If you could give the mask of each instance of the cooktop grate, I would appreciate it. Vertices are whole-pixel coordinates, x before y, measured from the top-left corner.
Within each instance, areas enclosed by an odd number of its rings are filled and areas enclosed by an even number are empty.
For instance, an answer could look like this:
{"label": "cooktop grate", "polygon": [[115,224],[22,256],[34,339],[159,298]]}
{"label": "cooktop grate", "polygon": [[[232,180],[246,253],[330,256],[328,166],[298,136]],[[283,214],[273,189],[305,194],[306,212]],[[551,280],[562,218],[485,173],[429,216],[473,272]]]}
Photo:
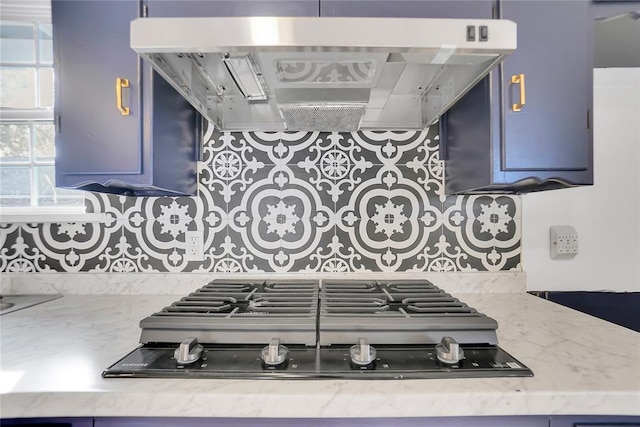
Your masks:
{"label": "cooktop grate", "polygon": [[291,344],[319,345],[346,344],[355,342],[362,336],[372,343],[395,344],[438,343],[443,335],[451,336],[461,343],[477,344],[482,343],[497,344],[495,321],[425,280],[379,281],[354,281],[324,280],[322,285],[317,281],[240,282],[236,281],[214,281],[146,318],[141,321],[141,342],[177,343],[189,337],[195,337],[202,343],[223,343],[227,344],[264,343],[276,337]]}
{"label": "cooktop grate", "polygon": [[172,343],[180,342],[188,337],[196,337],[201,343],[264,343],[277,336],[298,344],[315,345],[319,287],[318,281],[250,282],[214,281],[146,318],[141,321],[140,325],[142,329],[141,343],[157,342]]}
{"label": "cooktop grate", "polygon": [[321,345],[344,344],[355,341],[360,337],[366,337],[370,343],[418,344],[439,342],[443,335],[453,336],[460,343],[497,343],[497,325],[495,321],[425,280],[367,281],[363,280],[344,283],[340,281],[324,281],[320,292],[319,335]]}

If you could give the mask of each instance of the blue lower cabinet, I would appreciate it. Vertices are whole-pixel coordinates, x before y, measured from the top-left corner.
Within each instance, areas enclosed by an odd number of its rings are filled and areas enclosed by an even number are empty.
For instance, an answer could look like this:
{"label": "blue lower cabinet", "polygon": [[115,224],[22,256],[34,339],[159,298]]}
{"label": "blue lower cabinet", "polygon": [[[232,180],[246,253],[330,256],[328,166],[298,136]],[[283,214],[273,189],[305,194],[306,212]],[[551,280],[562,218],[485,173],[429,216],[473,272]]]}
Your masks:
{"label": "blue lower cabinet", "polygon": [[0,420],[0,425],[5,426],[37,427],[93,427],[93,418],[33,418],[31,419],[23,418],[17,419],[4,419]]}
{"label": "blue lower cabinet", "polygon": [[640,292],[603,292],[581,291],[564,292],[554,291],[548,291],[546,292],[533,292],[533,293],[553,302],[630,329],[640,333],[640,316],[638,316],[638,307],[640,307]]}
{"label": "blue lower cabinet", "polygon": [[420,418],[260,418],[189,418],[167,417],[160,418],[138,417],[78,418],[6,419],[0,420],[1,426],[44,427],[182,427],[251,427],[255,426],[268,427],[388,427],[515,427],[640,427],[640,417],[634,416],[575,416],[503,416],[487,417],[442,417]]}
{"label": "blue lower cabinet", "polygon": [[548,427],[548,416],[530,416],[506,417],[445,417],[423,418],[283,418],[191,418],[95,418],[95,427],[211,427],[215,426],[236,427],[338,427],[474,427]]}
{"label": "blue lower cabinet", "polygon": [[549,426],[552,427],[640,427],[640,416],[551,416]]}

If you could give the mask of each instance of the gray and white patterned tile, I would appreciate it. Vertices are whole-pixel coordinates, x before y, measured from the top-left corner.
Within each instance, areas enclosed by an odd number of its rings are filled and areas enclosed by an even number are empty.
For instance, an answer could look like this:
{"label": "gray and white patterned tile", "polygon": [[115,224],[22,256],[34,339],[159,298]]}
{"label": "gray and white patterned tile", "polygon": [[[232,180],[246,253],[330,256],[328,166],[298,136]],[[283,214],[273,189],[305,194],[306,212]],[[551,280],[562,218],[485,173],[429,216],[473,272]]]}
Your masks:
{"label": "gray and white patterned tile", "polygon": [[[230,218],[235,216],[238,211],[245,211],[250,216],[260,216],[251,212],[251,208],[260,208],[263,215],[264,213],[264,206],[255,204],[262,198],[270,200],[273,203],[279,196],[282,190],[283,186],[288,180],[288,174],[284,174],[281,167],[277,167],[273,165],[266,165],[246,175],[241,178],[229,183],[229,197],[225,199],[227,203],[227,213]],[[268,202],[265,199],[263,203]]]}
{"label": "gray and white patterned tile", "polygon": [[456,269],[449,265],[448,259],[445,258],[440,251],[442,243],[442,226],[441,221],[439,226],[432,227],[429,231],[425,245],[417,249],[416,254],[413,256],[404,258],[396,271],[455,271]]}
{"label": "gray and white patterned tile", "polygon": [[323,151],[322,147],[327,144],[326,140],[321,137],[325,134],[318,132],[280,132],[280,140],[270,155],[275,164],[281,164],[294,165],[306,158],[315,156],[317,151]]}
{"label": "gray and white patterned tile", "polygon": [[479,247],[465,239],[462,234],[443,225],[442,231],[442,235],[439,242],[436,246],[438,258],[438,263],[434,264],[434,268],[438,266],[438,271],[459,271],[464,272],[481,271],[485,271],[489,270],[491,263],[487,261],[487,256],[491,251],[493,247],[491,244],[486,244]]}
{"label": "gray and white patterned tile", "polygon": [[[261,177],[263,168],[274,165],[266,152],[262,151],[264,145],[254,141],[266,142],[257,138],[253,139],[254,134],[249,132],[241,133],[232,133],[226,132],[219,135],[219,144],[216,149],[210,149],[210,153],[203,168],[207,171],[201,182],[210,193],[213,189],[221,195],[225,203],[229,203],[234,196],[245,189],[246,185],[250,184]],[[272,135],[264,133],[265,136]]]}
{"label": "gray and white patterned tile", "polygon": [[332,243],[335,254],[333,261],[337,268],[348,268],[348,271],[383,271],[382,264],[382,256],[388,248],[387,244],[377,242],[369,236],[374,234],[374,226],[372,222],[367,219],[362,219],[354,216],[352,212],[347,212],[344,218],[341,218],[339,224],[336,228],[335,233],[335,237]]}
{"label": "gray and white patterned tile", "polygon": [[[198,197],[169,197],[139,198],[87,193],[86,204],[88,212],[105,212],[108,220],[103,224],[0,224],[0,271],[215,271],[219,272],[356,271],[471,271],[520,269],[521,212],[520,199],[511,195],[443,197],[443,163],[438,156],[438,128],[434,125],[423,132],[386,131],[347,133],[291,132],[246,132],[222,133],[209,126],[205,133],[204,161],[199,163]],[[196,262],[185,260],[185,231],[202,230],[205,244],[205,260]]]}
{"label": "gray and white patterned tile", "polygon": [[[38,272],[49,271],[66,271],[64,267],[64,262],[60,262],[59,257],[67,257],[66,253],[53,253],[48,249],[52,246],[42,241],[42,235],[49,235],[43,232],[45,228],[50,231],[52,224],[22,224],[20,227],[20,246],[21,258],[31,260],[34,271]],[[70,251],[68,255],[72,260],[77,253]]]}
{"label": "gray and white patterned tile", "polygon": [[[347,204],[337,209],[337,223],[336,236],[343,247],[338,256],[346,256],[352,261],[352,269],[357,270],[364,269],[374,271],[385,271],[385,256],[389,251],[389,237],[397,232],[396,225],[402,225],[406,218],[390,215],[387,219],[387,214],[390,208],[390,201],[389,186],[383,182],[382,175],[384,171],[381,166],[374,166],[371,171],[372,177],[355,185]],[[355,258],[350,255],[357,255]]]}
{"label": "gray and white patterned tile", "polygon": [[12,250],[9,249],[15,242],[19,234],[19,224],[13,223],[0,223],[0,254],[8,253]]}
{"label": "gray and white patterned tile", "polygon": [[198,196],[201,200],[204,212],[207,212],[207,205],[222,207],[226,213],[227,207],[226,205],[229,191],[228,186],[228,174],[235,176],[236,173],[234,167],[237,165],[231,161],[221,164],[232,171],[228,172],[218,169],[214,165],[214,159],[221,161],[219,154],[223,148],[219,132],[212,132],[211,129],[207,129],[207,134],[203,152],[203,161],[198,163]]}
{"label": "gray and white patterned tile", "polygon": [[187,261],[185,256],[186,248],[186,231],[207,230],[212,233],[225,229],[226,209],[208,205],[209,198],[203,197],[151,197],[149,198],[127,198],[123,205],[123,237],[119,245],[122,249],[123,259],[117,267],[122,271],[159,272],[175,272],[202,268],[202,262]]}
{"label": "gray and white patterned tile", "polygon": [[[311,164],[315,166],[320,165],[322,159],[326,154],[334,149],[334,143],[331,137],[332,133],[328,132],[313,132],[311,133],[285,132],[281,134],[286,138],[283,142],[287,144],[288,148],[287,155],[283,157],[289,165]],[[295,138],[301,138],[296,141]]]}
{"label": "gray and white patterned tile", "polygon": [[384,182],[383,176],[388,170],[383,170],[383,165],[372,165],[360,173],[355,174],[352,178],[346,179],[339,185],[340,193],[335,207],[336,213],[340,215],[344,211],[353,211],[359,217],[367,217],[367,209],[371,210],[370,214],[376,213],[374,208],[368,205],[367,200],[372,197],[376,197],[389,191],[391,182]]}
{"label": "gray and white patterned tile", "polygon": [[100,272],[108,271],[113,260],[119,258],[115,246],[121,235],[122,231],[120,224],[113,220],[106,223],[59,223],[25,224],[20,228],[25,244],[29,246],[27,253],[31,252],[36,271],[48,271],[46,270],[73,272],[87,271]]}
{"label": "gray and white patterned tile", "polygon": [[347,163],[348,169],[344,174],[336,175],[331,193],[332,199],[335,203],[335,211],[338,212],[348,206],[356,206],[351,201],[353,194],[359,193],[359,189],[365,186],[369,186],[377,180],[377,176],[382,169],[382,165],[375,165],[369,162],[361,163],[354,163],[350,158]]}
{"label": "gray and white patterned tile", "polygon": [[249,256],[241,240],[237,235],[233,233],[229,225],[230,219],[225,216],[214,226],[210,225],[207,220],[200,222],[196,221],[189,231],[193,228],[203,231],[205,261],[199,263],[190,261],[187,271],[230,273],[237,272],[244,272],[257,269],[252,263],[253,257]]}
{"label": "gray and white patterned tile", "polygon": [[421,132],[407,131],[362,131],[352,133],[342,139],[345,149],[356,149],[361,158],[374,164],[383,165],[401,165],[413,162],[426,163],[430,154],[438,144],[432,140],[437,134],[437,129],[428,128]]}
{"label": "gray and white patterned tile", "polygon": [[290,174],[285,166],[268,165],[261,169],[251,182],[246,183],[243,191],[234,196],[229,203],[229,220],[227,230],[227,257],[236,261],[237,264],[243,267],[243,271],[275,271],[277,264],[275,258],[281,250],[281,239],[283,235],[291,231],[290,223],[284,220],[287,212],[293,210],[296,206],[285,205],[282,199],[282,189],[290,179]]}
{"label": "gray and white patterned tile", "polygon": [[[332,132],[329,137],[332,143],[332,150],[342,152],[352,165],[362,166],[365,165],[382,165],[383,163],[378,156],[383,142],[369,139],[365,133],[336,132]],[[384,144],[388,143],[388,140],[383,140]],[[377,135],[375,132],[373,135]]]}
{"label": "gray and white patterned tile", "polygon": [[298,217],[312,218],[318,212],[325,214],[330,213],[332,217],[335,211],[336,205],[331,194],[331,190],[334,186],[334,182],[321,175],[318,169],[307,169],[294,165],[288,167],[292,174],[290,182],[283,188],[281,193],[284,203],[288,205],[292,204],[296,206],[295,212]]}
{"label": "gray and white patterned tile", "polygon": [[323,218],[319,221],[317,216],[313,218],[306,218],[292,219],[296,222],[292,228],[292,232],[282,236],[281,243],[281,247],[282,253],[280,254],[281,266],[287,271],[320,271],[327,260],[334,257],[331,253],[330,245],[335,234],[335,225],[327,225],[328,219]]}
{"label": "gray and white patterned tile", "polygon": [[267,165],[286,164],[287,160],[290,155],[290,150],[286,142],[283,141],[283,132],[232,132],[233,141],[228,147],[242,155],[244,165],[257,165],[262,164]]}
{"label": "gray and white patterned tile", "polygon": [[202,219],[204,215],[204,210],[198,198],[184,196],[182,197],[127,197],[123,204],[123,216],[129,220],[139,220],[140,218],[148,220],[156,220],[163,223],[166,223],[169,228],[171,223],[188,222],[198,219]]}
{"label": "gray and white patterned tile", "polygon": [[[421,173],[408,166],[385,166],[373,166],[374,177],[363,182],[355,187],[347,205],[339,208],[337,214],[339,219],[337,235],[343,240],[348,240],[356,252],[368,258],[376,260],[377,268],[383,271],[397,271],[408,263],[404,261],[414,258],[423,252],[429,241],[430,234],[439,233],[441,223],[440,202],[435,193],[431,191],[426,179],[421,182],[415,178]],[[434,205],[429,201],[434,199]]]}
{"label": "gray and white patterned tile", "polygon": [[124,251],[124,256],[131,271],[140,272],[179,272],[184,270],[188,262],[185,257],[185,234],[191,221],[176,222],[169,227],[165,224],[152,218],[153,219],[134,220],[125,226],[123,240],[120,244]]}
{"label": "gray and white patterned tile", "polygon": [[86,213],[104,213],[108,212],[119,213],[123,211],[122,206],[123,202],[127,197],[117,195],[89,192],[84,192],[84,202]]}
{"label": "gray and white patterned tile", "polygon": [[49,266],[42,263],[46,258],[40,256],[39,250],[36,246],[32,236],[28,233],[23,233],[22,227],[18,224],[0,224],[0,271],[22,273],[51,270],[56,271]]}
{"label": "gray and white patterned tile", "polygon": [[285,165],[276,165],[269,168],[266,178],[259,180],[248,186],[242,197],[229,212],[229,236],[232,242],[243,242],[244,246],[254,258],[251,262],[258,268],[256,262],[267,262],[266,271],[290,271],[298,260],[305,259],[322,240],[322,234],[333,230],[333,206],[324,206],[320,193],[308,181],[305,176],[296,176],[293,170]]}
{"label": "gray and white patterned tile", "polygon": [[[222,142],[221,152],[235,154],[245,166],[260,165],[281,165],[297,163],[303,157],[311,152],[313,146],[318,138],[319,132],[226,132],[219,138]],[[213,164],[221,163],[214,159]]]}
{"label": "gray and white patterned tile", "polygon": [[520,252],[520,220],[514,216],[519,216],[519,207],[518,199],[510,196],[460,196],[456,198],[448,198],[445,203],[445,210],[443,216],[443,234],[452,248],[451,256],[456,260],[461,271],[469,269],[484,271],[497,271],[509,265],[507,269],[518,268]]}
{"label": "gray and white patterned tile", "polygon": [[278,270],[278,262],[276,258],[281,250],[281,238],[278,234],[277,230],[270,229],[266,223],[260,218],[247,218],[237,222],[234,220],[230,219],[230,224],[227,230],[227,238],[225,250],[225,255],[228,260],[233,260],[235,264],[241,266],[243,272],[273,272]]}

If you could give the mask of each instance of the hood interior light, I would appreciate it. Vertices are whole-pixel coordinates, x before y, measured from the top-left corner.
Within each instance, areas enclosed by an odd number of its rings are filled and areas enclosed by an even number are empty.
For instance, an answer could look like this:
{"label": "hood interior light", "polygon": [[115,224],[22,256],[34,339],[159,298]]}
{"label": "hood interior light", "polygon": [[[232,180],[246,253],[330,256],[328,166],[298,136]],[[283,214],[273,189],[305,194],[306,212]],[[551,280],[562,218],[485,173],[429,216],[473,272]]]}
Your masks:
{"label": "hood interior light", "polygon": [[260,101],[267,100],[267,94],[265,89],[265,85],[257,66],[249,54],[240,56],[225,54],[223,57],[223,61],[227,69],[231,75],[241,93],[242,93],[245,99],[252,101]]}

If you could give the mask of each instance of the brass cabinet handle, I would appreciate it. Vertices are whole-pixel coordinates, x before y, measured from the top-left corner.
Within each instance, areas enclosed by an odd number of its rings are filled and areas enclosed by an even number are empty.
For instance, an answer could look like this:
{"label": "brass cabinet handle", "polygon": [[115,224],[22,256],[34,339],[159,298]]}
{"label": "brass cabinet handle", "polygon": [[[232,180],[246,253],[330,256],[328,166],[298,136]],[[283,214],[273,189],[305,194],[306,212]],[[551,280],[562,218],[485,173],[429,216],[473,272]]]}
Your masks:
{"label": "brass cabinet handle", "polygon": [[526,102],[525,76],[525,74],[521,74],[517,75],[513,75],[511,78],[511,84],[519,84],[520,92],[520,102],[512,104],[512,111],[517,112],[521,111],[524,106]]}
{"label": "brass cabinet handle", "polygon": [[123,116],[128,116],[130,113],[130,108],[123,105],[122,94],[122,88],[129,88],[129,80],[125,78],[116,78],[116,106]]}

